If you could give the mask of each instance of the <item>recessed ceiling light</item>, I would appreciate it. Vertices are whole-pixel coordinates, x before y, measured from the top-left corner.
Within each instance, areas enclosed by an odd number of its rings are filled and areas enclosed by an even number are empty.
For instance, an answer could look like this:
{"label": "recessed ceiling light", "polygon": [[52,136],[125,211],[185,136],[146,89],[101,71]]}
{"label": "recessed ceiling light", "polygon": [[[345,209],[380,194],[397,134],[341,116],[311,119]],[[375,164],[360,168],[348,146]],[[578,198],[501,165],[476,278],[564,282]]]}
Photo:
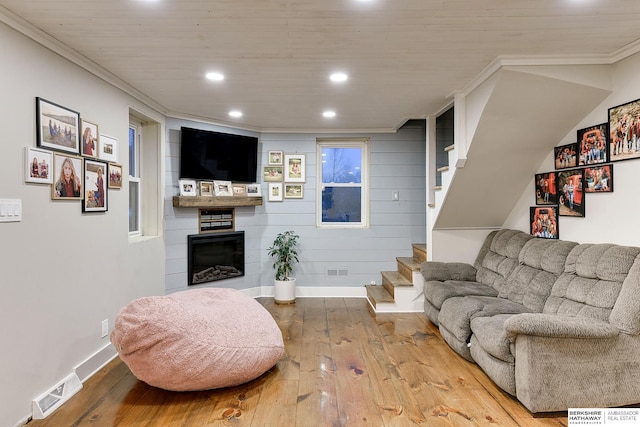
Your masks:
{"label": "recessed ceiling light", "polygon": [[329,110],[322,113],[325,118],[334,118],[336,116],[336,112],[334,111]]}
{"label": "recessed ceiling light", "polygon": [[334,82],[343,82],[347,80],[348,79],[348,75],[344,73],[338,72],[339,73],[334,73],[330,75],[330,80]]}
{"label": "recessed ceiling light", "polygon": [[224,80],[224,75],[220,73],[216,72],[210,72],[206,74],[206,78],[213,81],[220,81]]}
{"label": "recessed ceiling light", "polygon": [[232,110],[229,112],[229,116],[236,118],[242,117],[243,113],[241,111],[237,110]]}

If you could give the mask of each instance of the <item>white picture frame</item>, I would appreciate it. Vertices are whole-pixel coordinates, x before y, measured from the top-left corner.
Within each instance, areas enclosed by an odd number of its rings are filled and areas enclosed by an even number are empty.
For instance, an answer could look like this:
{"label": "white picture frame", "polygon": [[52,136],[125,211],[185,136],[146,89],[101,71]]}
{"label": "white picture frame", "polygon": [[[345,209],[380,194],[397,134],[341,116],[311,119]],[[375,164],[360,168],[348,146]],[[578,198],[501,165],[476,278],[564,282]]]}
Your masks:
{"label": "white picture frame", "polygon": [[179,180],[179,186],[180,196],[196,196],[197,194],[197,185],[195,180]]}
{"label": "white picture frame", "polygon": [[216,197],[221,197],[233,196],[233,190],[231,181],[213,180],[214,193]]}
{"label": "white picture frame", "polygon": [[252,183],[254,184],[247,184],[246,187],[246,196],[249,197],[261,197],[261,185],[256,183]]}
{"label": "white picture frame", "polygon": [[304,183],[284,183],[284,198],[289,199],[302,199],[304,196]]}
{"label": "white picture frame", "polygon": [[53,184],[52,170],[53,166],[53,152],[32,147],[25,147],[25,182],[41,184]]}
{"label": "white picture frame", "polygon": [[105,161],[110,162],[117,163],[118,155],[118,140],[110,136],[104,134],[100,134],[98,142],[98,158]]}
{"label": "white picture frame", "polygon": [[269,183],[268,186],[268,201],[271,202],[279,202],[283,201],[283,183]]}
{"label": "white picture frame", "polygon": [[306,158],[304,154],[286,154],[284,157],[284,181],[294,183],[302,183],[306,182]]}

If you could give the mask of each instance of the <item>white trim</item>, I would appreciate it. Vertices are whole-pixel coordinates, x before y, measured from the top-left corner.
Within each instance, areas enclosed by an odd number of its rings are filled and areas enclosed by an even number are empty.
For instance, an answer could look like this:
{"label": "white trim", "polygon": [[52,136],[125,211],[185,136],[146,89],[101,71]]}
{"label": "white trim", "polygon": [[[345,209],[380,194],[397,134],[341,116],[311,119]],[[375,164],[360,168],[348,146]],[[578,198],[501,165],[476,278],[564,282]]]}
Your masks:
{"label": "white trim", "polygon": [[[316,138],[316,227],[326,229],[361,228],[370,228],[370,138]],[[323,189],[325,186],[349,188],[360,188],[361,192],[360,200],[361,202],[361,222],[323,222],[322,216],[323,212]],[[323,159],[322,152],[323,148],[355,148],[361,150],[360,179],[360,183],[332,183],[323,181]]]}
{"label": "white trim", "polygon": [[567,65],[612,65],[640,51],[640,39],[610,54],[593,55],[557,56],[527,56],[501,55],[496,58],[467,84],[462,90],[453,92],[445,98],[449,99],[453,98],[456,94],[460,93],[467,95],[477,88],[494,74],[501,69],[508,66],[533,66],[556,65],[560,66]]}
{"label": "white trim", "polygon": [[[366,298],[366,289],[364,286],[342,287],[316,287],[314,286],[306,287],[296,286],[296,297],[319,298]],[[274,297],[274,285],[264,285],[262,286],[238,290],[241,292],[254,298],[263,297]]]}
{"label": "white trim", "polygon": [[83,383],[119,355],[110,341],[106,345],[75,367],[74,371],[78,377]]}
{"label": "white trim", "polygon": [[[32,413],[31,417],[34,419],[41,419],[45,418],[69,400],[74,395],[83,388],[83,383],[114,359],[119,354],[110,342],[74,368],[73,372],[32,401]],[[51,397],[59,400],[52,405],[41,408],[40,402],[63,384],[66,385],[62,394],[57,392]],[[19,423],[16,426],[25,424]],[[30,419],[27,416],[26,420]]]}

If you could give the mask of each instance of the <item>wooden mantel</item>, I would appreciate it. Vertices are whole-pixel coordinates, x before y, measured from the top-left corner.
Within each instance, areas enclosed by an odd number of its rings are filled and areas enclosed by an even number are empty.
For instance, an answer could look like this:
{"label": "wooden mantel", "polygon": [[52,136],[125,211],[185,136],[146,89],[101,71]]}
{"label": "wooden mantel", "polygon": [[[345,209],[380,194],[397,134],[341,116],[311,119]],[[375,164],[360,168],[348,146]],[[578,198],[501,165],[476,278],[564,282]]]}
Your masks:
{"label": "wooden mantel", "polygon": [[262,197],[229,196],[205,197],[207,196],[173,196],[173,207],[195,208],[224,207],[260,206],[264,203]]}

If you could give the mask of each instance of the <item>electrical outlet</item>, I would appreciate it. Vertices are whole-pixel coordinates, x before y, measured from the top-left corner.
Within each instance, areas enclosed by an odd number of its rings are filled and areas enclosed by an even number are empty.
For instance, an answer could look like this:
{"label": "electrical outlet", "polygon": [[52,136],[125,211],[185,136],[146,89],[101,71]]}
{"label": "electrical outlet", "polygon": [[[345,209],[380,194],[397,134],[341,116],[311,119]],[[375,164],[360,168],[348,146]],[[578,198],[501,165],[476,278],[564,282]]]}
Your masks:
{"label": "electrical outlet", "polygon": [[109,330],[108,319],[104,319],[101,323],[101,327],[102,333],[101,337],[103,338],[107,336]]}

